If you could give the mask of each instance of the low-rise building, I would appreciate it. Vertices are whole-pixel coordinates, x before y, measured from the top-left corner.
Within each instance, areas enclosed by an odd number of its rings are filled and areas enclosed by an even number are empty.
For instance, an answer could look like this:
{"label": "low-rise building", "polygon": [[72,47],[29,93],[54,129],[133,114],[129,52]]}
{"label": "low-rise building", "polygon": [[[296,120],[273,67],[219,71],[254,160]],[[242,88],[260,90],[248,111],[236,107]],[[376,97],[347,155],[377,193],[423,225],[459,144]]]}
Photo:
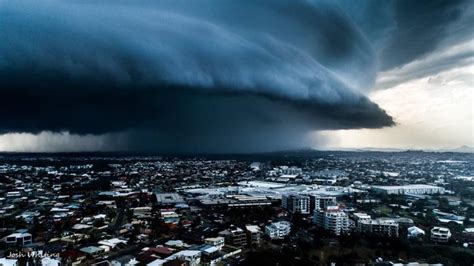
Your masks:
{"label": "low-rise building", "polygon": [[364,233],[368,233],[381,236],[396,237],[400,236],[399,235],[399,225],[397,221],[393,219],[387,218],[380,218],[376,219],[366,220],[360,222],[359,231],[359,232]]}
{"label": "low-rise building", "polygon": [[170,261],[176,259],[178,259],[186,261],[186,265],[191,266],[196,266],[200,265],[201,261],[201,251],[197,250],[182,250],[164,259],[167,261]]}
{"label": "low-rise building", "polygon": [[[45,257],[41,259],[41,265],[44,266],[59,266],[61,265],[61,261],[59,259],[53,258]],[[4,265],[0,264],[1,265],[3,266]]]}
{"label": "low-rise building", "polygon": [[155,196],[156,196],[157,204],[160,206],[174,206],[177,204],[182,204],[186,203],[184,199],[179,194],[175,193],[156,193]]}
{"label": "low-rise building", "polygon": [[391,186],[372,186],[372,190],[377,193],[384,194],[390,194],[403,195],[407,194],[412,195],[437,194],[444,194],[445,190],[444,188],[430,185],[420,184],[411,184],[413,185]]}
{"label": "low-rise building", "polygon": [[161,220],[166,224],[175,224],[179,223],[180,219],[180,215],[175,212],[175,209],[163,209],[161,210],[160,211],[160,220]]}
{"label": "low-rise building", "polygon": [[30,233],[22,231],[19,231],[15,233],[9,235],[4,238],[4,242],[9,245],[16,245],[23,246],[32,244],[33,240],[32,241],[32,236]]}
{"label": "low-rise building", "polygon": [[424,236],[425,235],[425,231],[420,228],[416,227],[417,226],[412,226],[407,229],[407,238],[419,238]]}
{"label": "low-rise building", "polygon": [[291,223],[286,221],[279,221],[281,222],[270,223],[272,224],[266,226],[265,229],[265,234],[269,236],[271,240],[276,239],[282,239],[286,237],[290,233],[291,229]]}
{"label": "low-rise building", "polygon": [[433,227],[430,232],[431,233],[430,238],[431,240],[435,242],[444,243],[448,242],[451,237],[451,233],[449,228],[441,227]]}
{"label": "low-rise building", "polygon": [[224,246],[225,242],[225,241],[224,237],[216,237],[212,238],[207,238],[204,240],[205,244],[211,245],[217,247],[219,249],[220,249]]}
{"label": "low-rise building", "polygon": [[255,225],[248,225],[244,228],[246,229],[248,244],[251,245],[260,245],[261,233],[262,233],[260,227],[259,227]]}
{"label": "low-rise building", "polygon": [[219,235],[225,238],[225,242],[229,244],[229,245],[238,246],[242,246],[246,244],[247,244],[247,238],[246,234],[241,228],[237,227],[232,227],[228,229],[220,232]]}
{"label": "low-rise building", "polygon": [[113,259],[111,262],[111,266],[131,266],[138,265],[139,263],[135,258],[135,257],[130,255],[126,255]]}
{"label": "low-rise building", "polygon": [[94,257],[96,257],[106,252],[106,250],[105,249],[101,247],[92,246],[88,246],[80,249],[81,252],[87,255]]}

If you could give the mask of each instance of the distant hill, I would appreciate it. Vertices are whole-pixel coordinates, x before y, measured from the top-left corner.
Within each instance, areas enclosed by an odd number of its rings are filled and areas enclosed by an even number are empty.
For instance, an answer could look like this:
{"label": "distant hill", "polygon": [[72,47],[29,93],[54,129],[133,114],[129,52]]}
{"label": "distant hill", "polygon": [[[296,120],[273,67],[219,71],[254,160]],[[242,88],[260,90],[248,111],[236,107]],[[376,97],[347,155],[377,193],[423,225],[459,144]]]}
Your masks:
{"label": "distant hill", "polygon": [[362,152],[405,152],[410,151],[431,152],[445,152],[466,153],[474,153],[474,147],[466,146],[468,145],[464,145],[456,148],[434,149],[413,149],[391,148],[378,148],[374,147],[356,148],[340,148],[328,149],[328,151],[341,151]]}
{"label": "distant hill", "polygon": [[450,152],[467,153],[474,153],[474,147],[472,147],[464,145],[460,147],[451,149],[443,149],[437,150],[435,151],[442,152]]}

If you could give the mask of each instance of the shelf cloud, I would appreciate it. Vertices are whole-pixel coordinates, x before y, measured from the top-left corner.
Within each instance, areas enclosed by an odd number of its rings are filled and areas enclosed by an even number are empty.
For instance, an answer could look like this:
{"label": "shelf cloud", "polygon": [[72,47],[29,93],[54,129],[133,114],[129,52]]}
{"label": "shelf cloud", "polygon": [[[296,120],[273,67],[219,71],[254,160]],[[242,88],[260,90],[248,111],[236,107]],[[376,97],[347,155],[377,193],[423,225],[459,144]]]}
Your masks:
{"label": "shelf cloud", "polygon": [[[366,96],[373,88],[379,69],[388,70],[408,63],[428,52],[431,48],[414,47],[415,51],[401,51],[401,56],[393,59],[391,52],[402,38],[416,38],[423,29],[393,29],[393,21],[384,22],[380,32],[394,32],[392,40],[369,34],[377,31],[364,28],[360,14],[345,8],[344,0],[338,4],[331,1],[138,1],[0,1],[0,114],[0,133],[68,132],[72,134],[105,136],[127,135],[125,143],[116,149],[211,152],[266,150],[304,146],[305,135],[314,130],[376,128],[394,125],[394,119]],[[455,20],[462,17],[458,10],[462,3],[454,0],[450,7],[433,4],[427,12],[443,12],[443,18],[433,23],[436,30],[444,25],[456,25]],[[411,20],[403,23],[409,10],[403,6],[385,5],[383,11],[391,14],[399,27],[410,27]],[[420,35],[419,43],[434,40],[433,45],[442,44],[443,36]]]}

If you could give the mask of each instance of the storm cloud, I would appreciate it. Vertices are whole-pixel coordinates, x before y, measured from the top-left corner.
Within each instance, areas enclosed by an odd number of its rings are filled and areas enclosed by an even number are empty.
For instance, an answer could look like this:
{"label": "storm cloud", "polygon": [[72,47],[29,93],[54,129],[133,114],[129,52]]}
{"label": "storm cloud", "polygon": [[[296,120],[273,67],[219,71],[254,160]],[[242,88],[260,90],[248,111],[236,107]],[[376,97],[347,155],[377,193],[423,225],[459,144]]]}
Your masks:
{"label": "storm cloud", "polygon": [[[373,87],[379,70],[397,67],[416,59],[407,48],[400,57],[392,58],[390,51],[399,45],[396,39],[388,39],[363,25],[360,15],[347,5],[329,1],[66,1],[0,1],[0,133],[39,133],[45,131],[114,136],[114,134],[126,135],[126,144],[116,148],[164,151],[240,151],[267,150],[305,146],[305,135],[315,130],[364,128],[376,128],[394,125],[393,119],[365,96]],[[397,31],[394,36],[415,38],[417,34],[402,28],[394,29],[394,22],[400,27],[410,27],[409,10],[397,2],[397,6],[384,5],[383,11],[392,14],[392,18],[381,24],[380,32]],[[427,11],[434,13],[443,10],[437,23],[432,23],[435,31],[443,25],[455,25],[462,16],[458,7],[463,3],[454,1],[453,7],[434,5]],[[439,45],[445,38],[441,36],[420,36],[419,43],[434,39],[433,45]],[[429,46],[414,54],[421,56],[435,48]]]}

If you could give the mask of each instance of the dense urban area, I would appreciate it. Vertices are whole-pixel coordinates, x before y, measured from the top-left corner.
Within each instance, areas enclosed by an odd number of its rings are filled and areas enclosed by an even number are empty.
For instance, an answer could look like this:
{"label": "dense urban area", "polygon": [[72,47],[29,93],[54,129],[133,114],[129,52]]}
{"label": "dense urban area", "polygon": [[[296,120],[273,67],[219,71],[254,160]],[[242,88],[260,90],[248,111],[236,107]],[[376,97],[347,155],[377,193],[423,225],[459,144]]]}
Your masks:
{"label": "dense urban area", "polygon": [[442,153],[413,151],[395,152],[335,152],[302,151],[298,152],[232,156],[143,156],[128,154],[6,154],[0,155],[0,265],[151,265],[190,265],[419,265],[423,264],[474,265],[474,155],[470,153]]}

